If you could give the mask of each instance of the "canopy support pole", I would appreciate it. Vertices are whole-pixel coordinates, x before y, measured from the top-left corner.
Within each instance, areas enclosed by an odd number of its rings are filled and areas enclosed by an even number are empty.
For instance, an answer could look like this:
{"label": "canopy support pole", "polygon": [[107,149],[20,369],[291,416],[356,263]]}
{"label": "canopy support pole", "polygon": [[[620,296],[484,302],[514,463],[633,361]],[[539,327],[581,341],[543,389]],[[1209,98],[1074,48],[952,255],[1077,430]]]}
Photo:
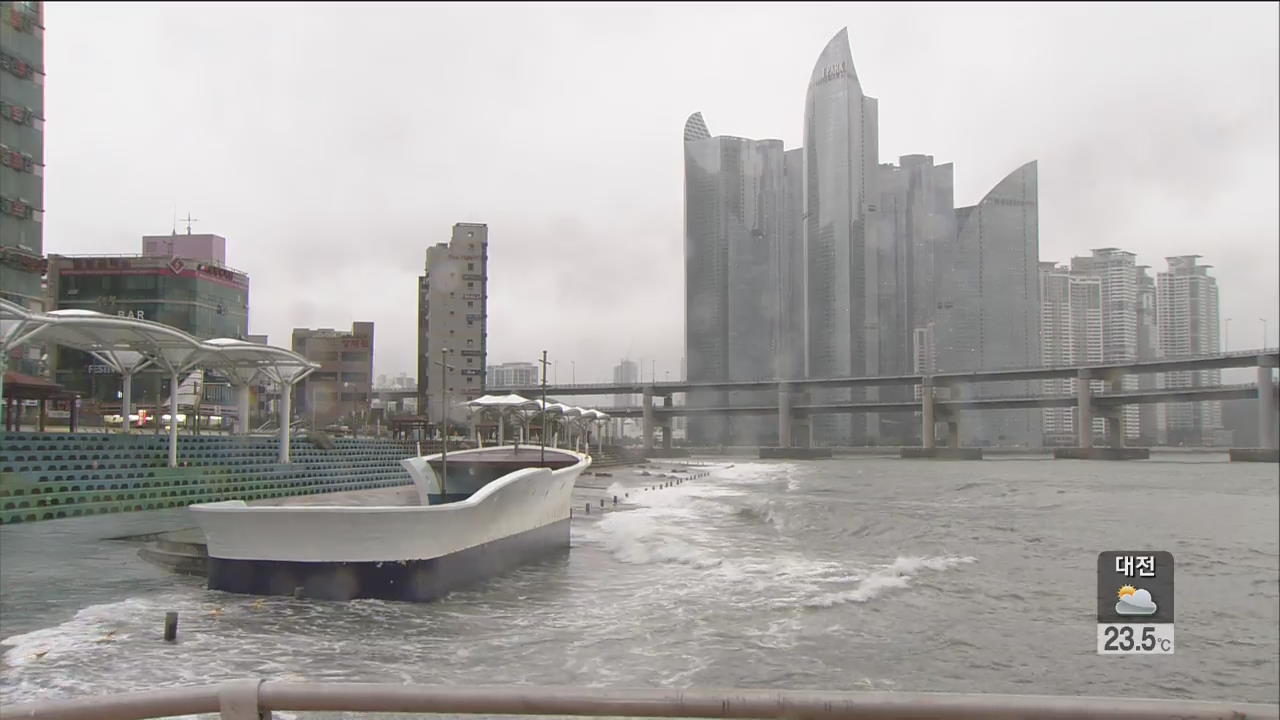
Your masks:
{"label": "canopy support pole", "polygon": [[178,435],[178,402],[179,376],[175,369],[171,375],[170,414],[170,420],[168,450],[168,467],[177,467]]}
{"label": "canopy support pole", "polygon": [[280,385],[281,389],[279,407],[279,422],[280,426],[278,462],[282,464],[290,463],[290,431],[291,409],[291,396],[294,383],[281,381]]}

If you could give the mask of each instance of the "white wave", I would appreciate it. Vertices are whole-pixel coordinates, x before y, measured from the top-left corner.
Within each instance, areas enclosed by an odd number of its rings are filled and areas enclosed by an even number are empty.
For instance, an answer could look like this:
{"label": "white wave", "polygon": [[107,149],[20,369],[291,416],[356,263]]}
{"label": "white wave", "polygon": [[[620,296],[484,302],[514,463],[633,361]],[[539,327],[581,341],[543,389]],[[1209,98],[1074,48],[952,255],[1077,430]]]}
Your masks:
{"label": "white wave", "polygon": [[705,546],[700,546],[676,536],[656,518],[643,512],[609,513],[599,524],[605,548],[617,559],[626,563],[639,565],[668,562],[689,565],[696,568],[710,568],[718,565],[723,561]]}
{"label": "white wave", "polygon": [[825,608],[852,602],[863,603],[875,598],[887,591],[909,587],[912,579],[923,570],[942,571],[961,565],[976,562],[976,558],[970,556],[962,557],[900,557],[891,564],[877,568],[859,580],[856,587],[838,592],[825,593],[805,603],[805,607],[818,608]]}

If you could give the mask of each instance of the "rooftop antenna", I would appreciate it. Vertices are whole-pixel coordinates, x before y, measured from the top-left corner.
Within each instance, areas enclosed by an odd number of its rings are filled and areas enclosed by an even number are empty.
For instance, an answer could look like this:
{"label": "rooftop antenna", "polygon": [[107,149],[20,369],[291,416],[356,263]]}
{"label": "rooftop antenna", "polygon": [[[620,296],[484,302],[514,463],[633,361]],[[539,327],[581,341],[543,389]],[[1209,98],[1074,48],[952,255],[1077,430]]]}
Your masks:
{"label": "rooftop antenna", "polygon": [[[189,212],[186,218],[182,218],[186,223],[186,227],[187,235],[192,235],[192,230],[191,223],[200,221],[198,219],[194,219]],[[176,235],[176,228],[175,233]]]}

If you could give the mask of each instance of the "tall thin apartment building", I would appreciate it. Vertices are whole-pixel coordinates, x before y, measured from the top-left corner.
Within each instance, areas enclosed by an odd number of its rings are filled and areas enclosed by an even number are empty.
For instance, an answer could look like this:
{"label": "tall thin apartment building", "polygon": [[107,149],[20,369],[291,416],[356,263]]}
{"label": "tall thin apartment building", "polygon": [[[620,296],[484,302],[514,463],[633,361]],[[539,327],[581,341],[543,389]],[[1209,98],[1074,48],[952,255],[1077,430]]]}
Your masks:
{"label": "tall thin apartment building", "polygon": [[0,163],[0,297],[29,308],[46,311],[41,279],[45,269],[43,256],[44,94],[43,2],[10,1],[0,4]]}
{"label": "tall thin apartment building", "polygon": [[441,416],[442,360],[447,366],[442,379],[448,389],[449,415],[452,421],[461,422],[467,415],[458,405],[484,394],[487,327],[487,224],[459,223],[453,226],[450,242],[427,248],[425,272],[418,280],[419,309],[418,359],[418,411],[432,422],[438,422]]}
{"label": "tall thin apartment building", "polygon": [[[690,381],[761,380],[777,378],[782,278],[779,253],[784,243],[785,184],[783,143],[779,140],[757,140],[711,135],[700,113],[693,113],[686,122],[684,137],[685,173],[686,328],[687,373]],[[767,418],[700,416],[689,424],[690,440],[702,443],[764,443],[770,430],[776,434],[776,424]],[[719,406],[760,402],[759,393],[702,392],[691,394],[690,403]]]}
{"label": "tall thin apartment building", "polygon": [[[1103,362],[1104,346],[1103,279],[1095,274],[1070,269],[1052,262],[1040,262],[1040,286],[1041,364],[1047,366],[1097,364]],[[1042,409],[1043,435],[1045,445],[1078,446],[1078,416],[1076,407]],[[1078,379],[1041,380],[1041,393],[1048,395],[1066,395],[1075,393]],[[1105,431],[1105,420],[1099,417],[1093,420],[1092,436],[1101,436]]]}
{"label": "tall thin apartment building", "polygon": [[[1157,275],[1157,313],[1160,348],[1165,357],[1173,358],[1218,353],[1220,349],[1219,300],[1216,279],[1208,274],[1210,266],[1198,264],[1198,255],[1167,257],[1168,269]],[[1168,444],[1211,444],[1215,432],[1222,427],[1220,401],[1206,401],[1190,403],[1169,403],[1164,406]],[[1221,370],[1169,372],[1165,374],[1164,385],[1169,388],[1211,386],[1220,385]]]}
{"label": "tall thin apartment building", "polygon": [[[1137,266],[1135,270],[1137,278],[1137,319],[1136,324],[1138,360],[1155,360],[1161,356],[1157,315],[1157,290],[1155,278],[1150,275],[1148,266]],[[1166,439],[1164,416],[1160,405],[1148,403],[1138,406],[1139,428],[1137,443],[1146,446],[1163,444]],[[1138,389],[1143,390],[1154,390],[1161,387],[1161,376],[1155,372],[1138,375]]]}
{"label": "tall thin apartment building", "polygon": [[[840,30],[825,47],[814,66],[807,91],[804,118],[804,163],[805,329],[806,373],[808,377],[849,377],[867,373],[869,327],[878,323],[875,285],[866,283],[868,263],[874,264],[874,227],[869,215],[879,199],[875,187],[878,162],[878,100],[864,95],[854,67],[847,29]],[[867,438],[866,415],[855,413],[848,415],[823,415],[813,418],[813,441],[822,444],[864,444]],[[838,402],[863,395],[843,388],[812,393],[816,402]]]}

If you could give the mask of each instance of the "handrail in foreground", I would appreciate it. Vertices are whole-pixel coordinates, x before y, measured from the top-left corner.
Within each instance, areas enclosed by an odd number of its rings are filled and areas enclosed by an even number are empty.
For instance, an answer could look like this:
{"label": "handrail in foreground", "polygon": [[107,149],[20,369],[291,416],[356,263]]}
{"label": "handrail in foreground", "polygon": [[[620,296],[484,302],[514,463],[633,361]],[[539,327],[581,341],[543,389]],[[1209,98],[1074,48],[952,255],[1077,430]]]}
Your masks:
{"label": "handrail in foreground", "polygon": [[1280,706],[1244,703],[1090,697],[876,692],[832,692],[758,689],[694,690],[579,688],[514,686],[465,688],[419,685],[343,683],[307,683],[253,680],[240,680],[217,685],[164,689],[0,706],[0,718],[51,720],[140,720],[177,715],[220,712],[223,720],[258,720],[271,717],[271,711],[326,711],[623,717],[739,718],[772,718],[829,720],[1100,720],[1273,720],[1280,717]]}

